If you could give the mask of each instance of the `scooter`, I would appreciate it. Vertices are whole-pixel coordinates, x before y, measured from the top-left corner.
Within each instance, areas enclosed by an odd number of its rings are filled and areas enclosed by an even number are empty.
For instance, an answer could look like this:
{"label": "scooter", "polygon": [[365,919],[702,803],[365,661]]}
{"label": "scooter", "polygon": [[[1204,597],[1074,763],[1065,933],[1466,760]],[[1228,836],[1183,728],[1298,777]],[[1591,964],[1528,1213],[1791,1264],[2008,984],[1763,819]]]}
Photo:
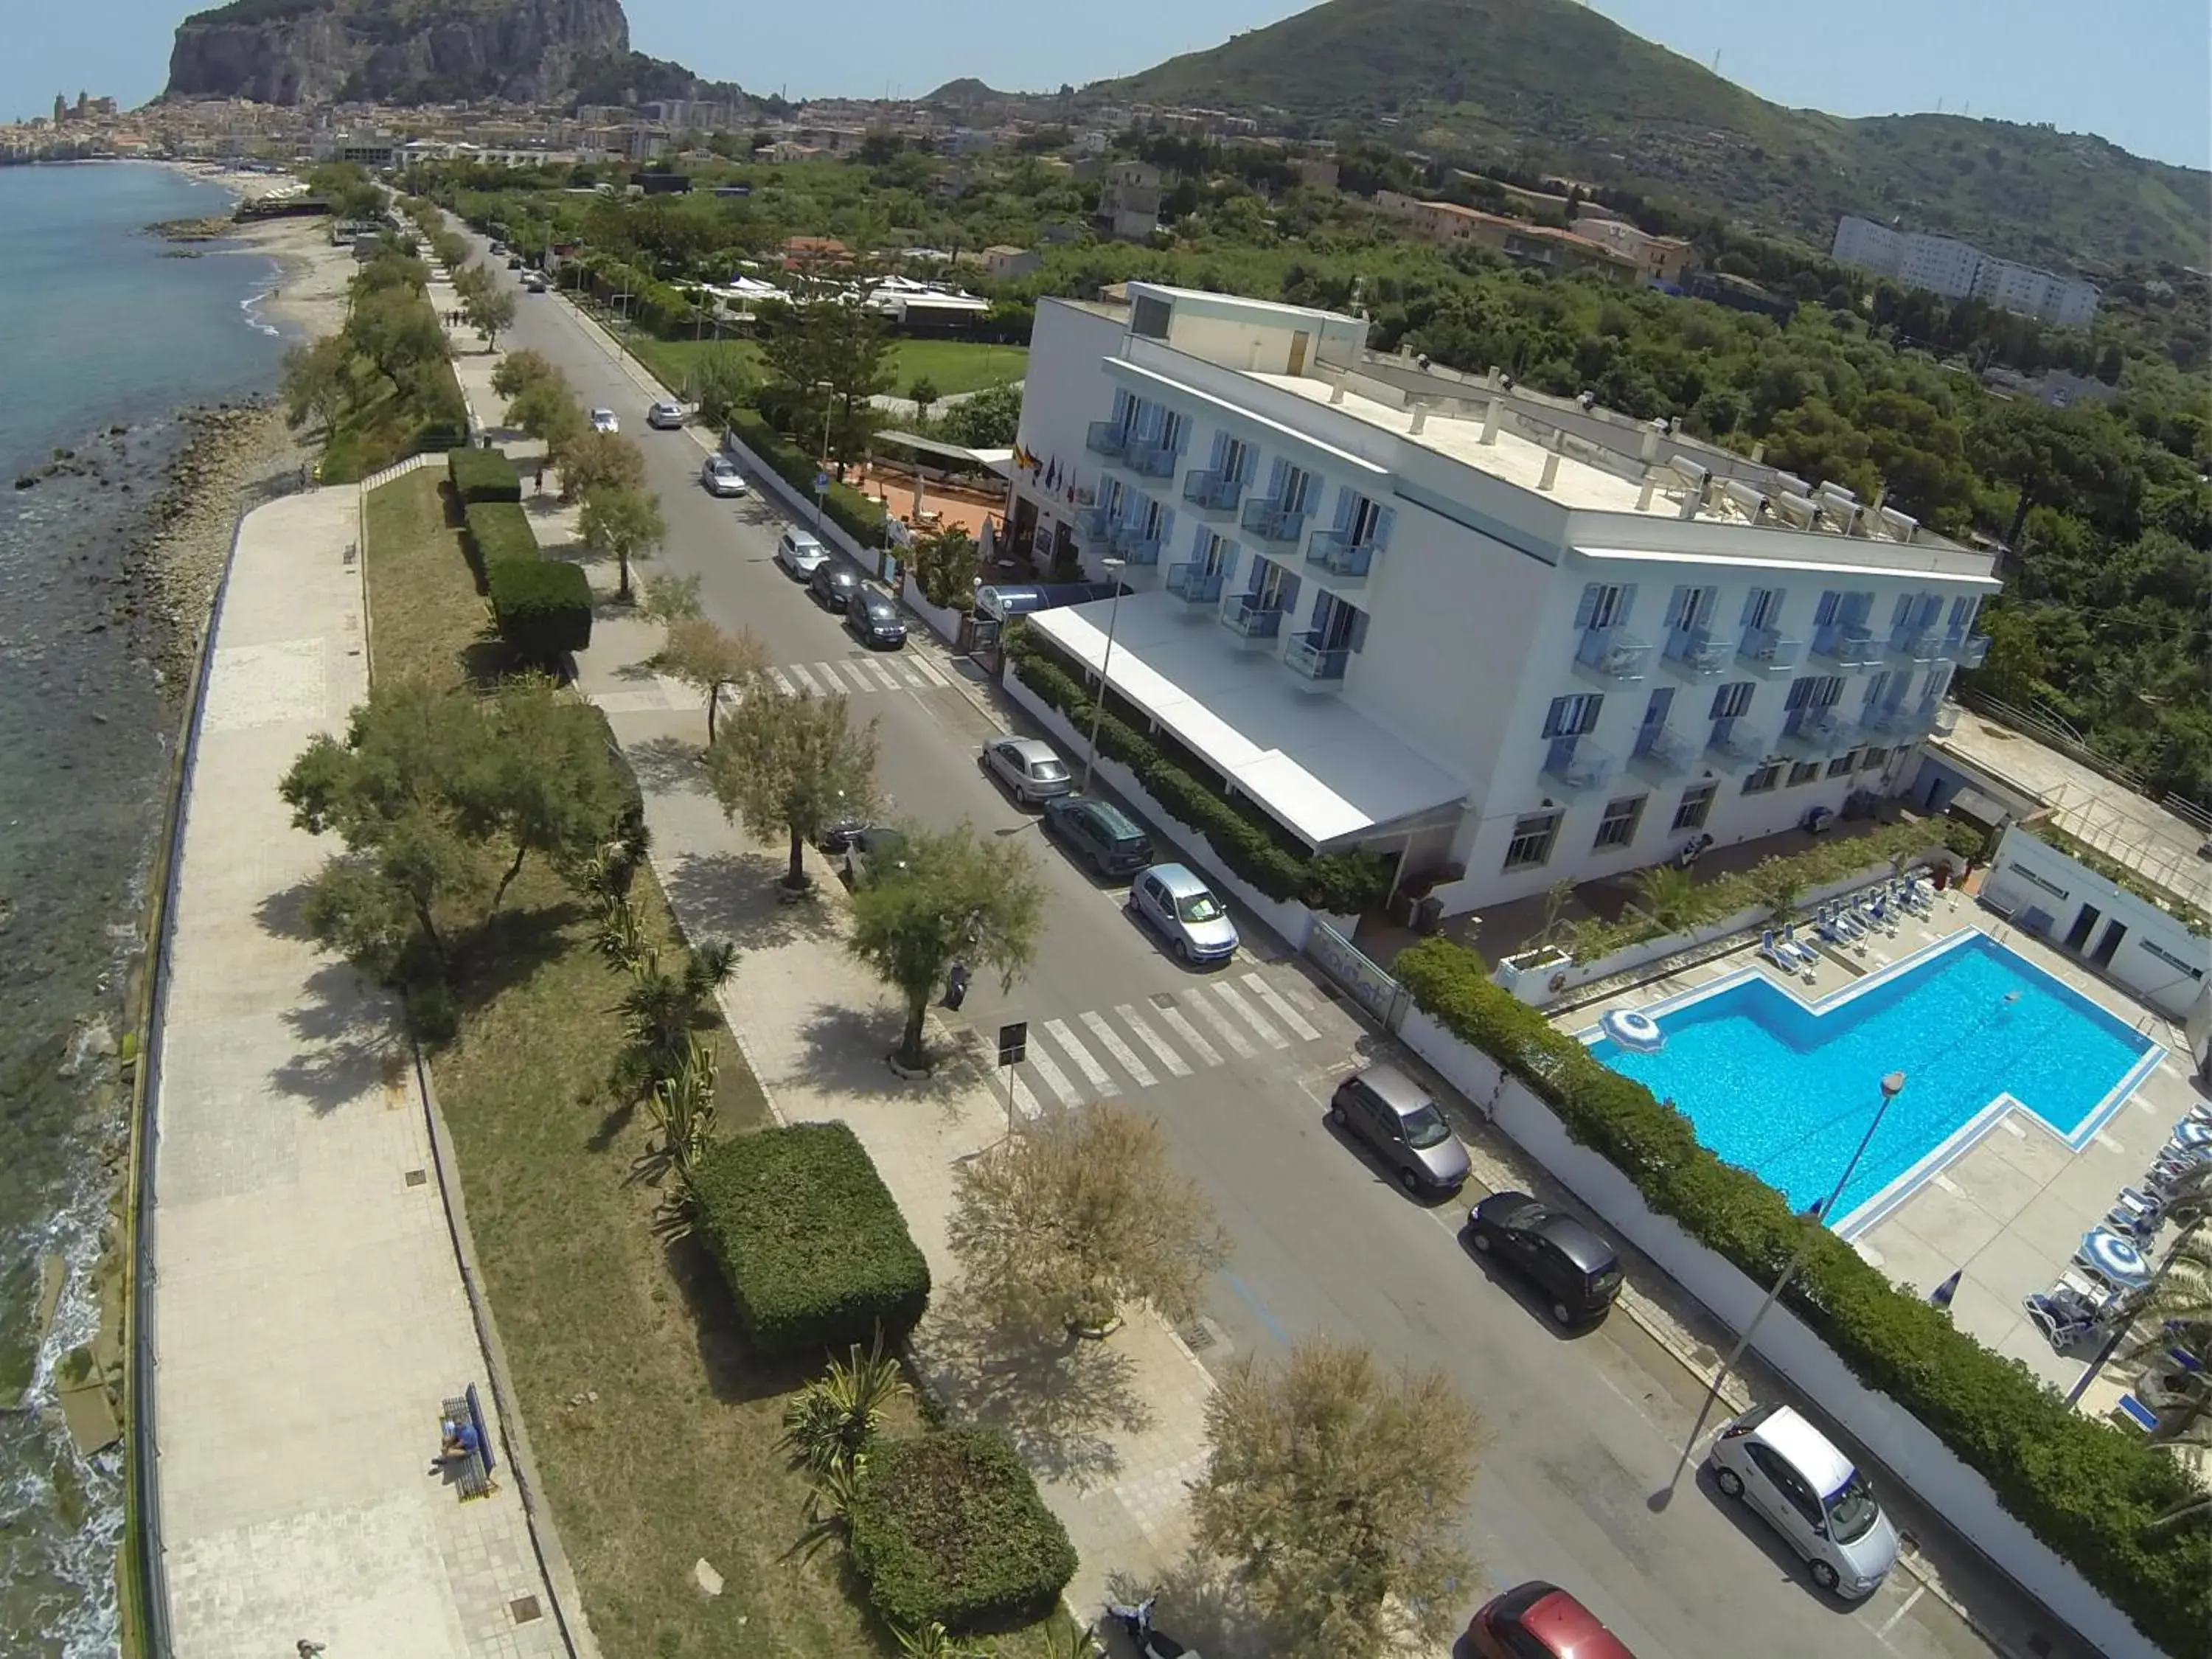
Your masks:
{"label": "scooter", "polygon": [[1147,1597],[1139,1604],[1127,1606],[1109,1602],[1104,1608],[1106,1617],[1119,1623],[1141,1659],[1202,1659],[1197,1651],[1153,1629],[1152,1611],[1157,1597]]}

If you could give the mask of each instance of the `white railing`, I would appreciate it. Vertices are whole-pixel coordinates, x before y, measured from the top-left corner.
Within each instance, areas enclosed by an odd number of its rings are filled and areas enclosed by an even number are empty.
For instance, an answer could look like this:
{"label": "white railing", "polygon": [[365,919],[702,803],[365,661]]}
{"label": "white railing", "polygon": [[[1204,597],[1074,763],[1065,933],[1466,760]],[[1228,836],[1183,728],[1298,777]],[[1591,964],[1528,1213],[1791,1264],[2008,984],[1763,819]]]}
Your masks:
{"label": "white railing", "polygon": [[429,452],[412,455],[364,477],[358,487],[364,494],[402,476],[430,465],[445,464],[447,458],[443,452]]}

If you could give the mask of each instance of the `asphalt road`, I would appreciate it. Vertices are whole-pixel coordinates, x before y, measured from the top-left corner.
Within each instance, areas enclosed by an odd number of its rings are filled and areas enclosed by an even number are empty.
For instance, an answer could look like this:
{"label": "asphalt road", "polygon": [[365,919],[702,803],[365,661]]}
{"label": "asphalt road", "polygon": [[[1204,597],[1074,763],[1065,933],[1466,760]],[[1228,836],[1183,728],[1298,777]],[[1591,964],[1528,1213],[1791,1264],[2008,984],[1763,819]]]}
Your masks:
{"label": "asphalt road", "polygon": [[[709,498],[696,483],[703,450],[696,434],[647,430],[645,394],[599,337],[557,299],[523,296],[509,344],[538,349],[562,368],[586,404],[612,407],[644,450],[671,528],[664,567],[699,579],[708,613],[760,636],[773,664],[805,667],[816,681],[854,675],[855,710],[880,721],[882,781],[900,815],[940,825],[963,819],[1031,847],[1049,890],[1048,927],[1035,969],[1009,994],[979,981],[961,1017],[987,1034],[1003,1018],[1024,1018],[1060,1079],[1079,1093],[1104,1083],[1161,1115],[1180,1165],[1208,1191],[1236,1252],[1209,1307],[1210,1362],[1232,1352],[1279,1353],[1299,1334],[1326,1332],[1363,1341],[1384,1358],[1441,1366],[1480,1407],[1492,1432],[1467,1526],[1484,1583],[1463,1588],[1469,1609],[1493,1589],[1540,1577],[1574,1589],[1645,1659],[1866,1659],[1885,1653],[1939,1659],[1992,1652],[1954,1613],[1900,1571],[1865,1604],[1851,1608],[1823,1597],[1766,1528],[1718,1498],[1692,1468],[1666,1496],[1700,1400],[1690,1377],[1624,1316],[1583,1337],[1564,1337],[1510,1285],[1492,1279],[1455,1235],[1466,1202],[1431,1208],[1410,1200],[1330,1131],[1322,1116],[1329,1086],[1373,1042],[1267,940],[1230,969],[1203,975],[1181,970],[1123,911],[1119,897],[1042,842],[1035,821],[978,773],[975,748],[994,727],[958,689],[908,671],[918,656],[944,668],[943,652],[875,653],[900,689],[884,688],[856,641],[771,561],[780,518],[757,494],[738,503]],[[1054,1080],[1032,1064],[1024,1089],[1049,1106]]]}

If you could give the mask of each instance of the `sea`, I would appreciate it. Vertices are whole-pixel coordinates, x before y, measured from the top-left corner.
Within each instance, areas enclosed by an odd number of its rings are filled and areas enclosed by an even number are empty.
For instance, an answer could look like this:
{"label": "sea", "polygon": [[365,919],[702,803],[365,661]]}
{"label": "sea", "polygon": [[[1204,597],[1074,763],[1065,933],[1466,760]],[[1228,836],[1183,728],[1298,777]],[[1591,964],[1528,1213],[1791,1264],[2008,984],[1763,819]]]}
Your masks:
{"label": "sea", "polygon": [[[152,165],[90,163],[0,167],[0,1407],[29,1376],[27,1410],[0,1410],[0,1654],[13,1659],[85,1659],[118,1650],[113,1568],[122,1516],[119,1455],[79,1459],[62,1426],[52,1381],[59,1360],[95,1329],[88,1287],[126,1116],[107,1054],[124,1028],[126,964],[149,872],[181,711],[159,684],[145,638],[130,623],[125,562],[187,435],[179,409],[254,398],[274,389],[284,341],[258,309],[276,276],[268,258],[210,248],[188,258],[144,226],[226,211],[230,198],[219,186]],[[41,1258],[63,1257],[71,1270],[52,1335],[34,1346]],[[58,474],[18,489],[16,480],[52,463],[58,450],[101,457],[100,477]]]}

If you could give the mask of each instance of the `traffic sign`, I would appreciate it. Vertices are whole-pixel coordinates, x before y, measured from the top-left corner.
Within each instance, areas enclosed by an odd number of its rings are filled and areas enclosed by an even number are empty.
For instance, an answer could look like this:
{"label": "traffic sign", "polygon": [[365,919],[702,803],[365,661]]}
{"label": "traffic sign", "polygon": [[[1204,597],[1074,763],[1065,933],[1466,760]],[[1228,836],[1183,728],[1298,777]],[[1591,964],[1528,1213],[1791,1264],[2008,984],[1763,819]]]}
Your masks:
{"label": "traffic sign", "polygon": [[825,494],[831,483],[830,476],[825,471],[817,471],[814,480],[814,491],[818,496]]}
{"label": "traffic sign", "polygon": [[1025,1057],[1027,1022],[1017,1022],[1002,1025],[1000,1029],[998,1038],[998,1063],[1002,1067],[1012,1066]]}

